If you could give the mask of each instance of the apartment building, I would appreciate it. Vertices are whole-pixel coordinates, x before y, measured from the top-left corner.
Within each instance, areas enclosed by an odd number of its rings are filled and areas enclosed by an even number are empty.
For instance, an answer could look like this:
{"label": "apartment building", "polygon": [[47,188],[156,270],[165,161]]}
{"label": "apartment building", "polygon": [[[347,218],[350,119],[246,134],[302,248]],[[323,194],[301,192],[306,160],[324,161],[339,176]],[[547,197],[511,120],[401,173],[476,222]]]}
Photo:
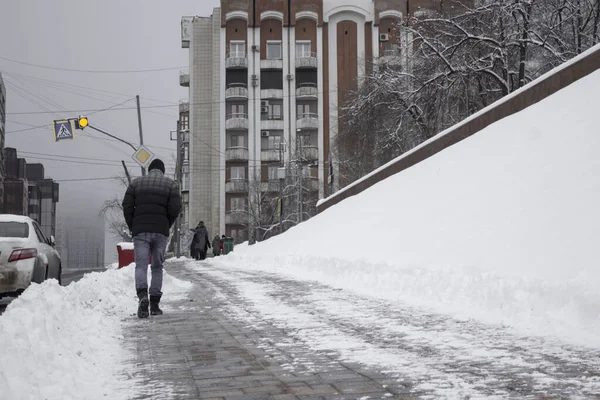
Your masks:
{"label": "apartment building", "polygon": [[4,208],[3,204],[4,200],[4,181],[6,173],[5,169],[4,156],[5,137],[6,115],[6,90],[1,73],[0,75],[0,213],[4,212]]}
{"label": "apartment building", "polygon": [[[424,10],[441,10],[442,6],[455,7],[460,1],[420,0],[223,0],[210,17],[182,17],[182,48],[189,48],[190,68],[181,75],[180,84],[189,88],[189,99],[180,104],[181,127],[185,126],[187,145],[183,170],[184,212],[190,228],[203,219],[211,235],[224,233],[241,241],[255,233],[256,215],[268,217],[292,209],[297,221],[305,220],[310,214],[306,209],[341,186],[335,148],[341,114],[339,108],[351,91],[357,89],[362,76],[378,65],[377,60],[392,57],[402,63],[409,55],[399,53],[403,43],[410,39],[397,27],[408,15],[417,15]],[[283,198],[283,182],[287,188],[290,178],[300,183],[298,193]],[[262,208],[265,197],[268,201],[282,199],[275,210]]]}

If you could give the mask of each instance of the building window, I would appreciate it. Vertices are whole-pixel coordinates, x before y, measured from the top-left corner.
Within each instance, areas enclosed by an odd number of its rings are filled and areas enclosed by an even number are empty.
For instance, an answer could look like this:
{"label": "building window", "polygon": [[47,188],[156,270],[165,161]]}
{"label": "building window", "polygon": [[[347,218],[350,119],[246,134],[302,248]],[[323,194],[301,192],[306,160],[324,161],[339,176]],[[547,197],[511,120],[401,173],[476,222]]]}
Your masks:
{"label": "building window", "polygon": [[182,174],[182,190],[186,191],[190,190],[190,175],[186,173],[187,174]]}
{"label": "building window", "polygon": [[268,119],[271,120],[282,120],[282,104],[269,104],[268,109]]}
{"label": "building window", "polygon": [[299,147],[306,147],[311,145],[310,135],[308,134],[302,134],[298,135],[298,143]]}
{"label": "building window", "polygon": [[296,57],[298,58],[309,57],[313,56],[312,52],[311,51],[311,41],[297,41],[296,44]]}
{"label": "building window", "polygon": [[232,135],[230,141],[230,147],[245,147],[244,143],[245,141],[245,137],[242,135]]}
{"label": "building window", "polygon": [[274,166],[275,167],[268,167],[268,179],[271,180],[277,180],[278,178],[278,167]]}
{"label": "building window", "polygon": [[245,41],[231,41],[230,44],[230,58],[245,58]]}
{"label": "building window", "polygon": [[243,104],[231,104],[231,111],[230,118],[244,118],[245,116],[245,105]]}
{"label": "building window", "polygon": [[246,199],[241,197],[232,197],[230,200],[230,210],[233,211],[244,211],[246,208]]}
{"label": "building window", "polygon": [[269,136],[268,139],[268,145],[269,149],[271,149],[280,150],[281,136],[277,135],[273,135],[275,136]]}
{"label": "building window", "polygon": [[186,144],[184,147],[183,145],[183,162],[189,161],[189,148]]}
{"label": "building window", "polygon": [[399,56],[400,54],[400,48],[398,44],[388,42],[384,44],[383,49],[383,55],[386,56]]}
{"label": "building window", "polygon": [[297,104],[297,117],[300,118],[306,118],[310,116],[311,116],[311,108],[309,104]]}
{"label": "building window", "polygon": [[236,180],[241,180],[245,179],[245,167],[241,166],[236,166],[238,167],[231,167],[231,179],[233,180],[238,179]]}
{"label": "building window", "polygon": [[281,41],[267,41],[267,48],[266,53],[267,59],[272,60],[278,60],[282,59],[282,48]]}

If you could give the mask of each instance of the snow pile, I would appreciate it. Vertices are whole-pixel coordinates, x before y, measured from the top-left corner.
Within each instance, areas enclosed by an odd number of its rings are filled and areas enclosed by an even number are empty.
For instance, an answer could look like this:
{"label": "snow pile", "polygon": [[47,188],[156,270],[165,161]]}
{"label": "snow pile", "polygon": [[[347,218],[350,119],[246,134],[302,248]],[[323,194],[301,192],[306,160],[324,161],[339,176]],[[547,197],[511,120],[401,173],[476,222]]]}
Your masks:
{"label": "snow pile", "polygon": [[[125,399],[134,397],[137,388],[127,379],[126,362],[133,357],[122,349],[124,334],[122,326],[126,318],[133,318],[137,305],[134,287],[134,264],[128,267],[118,270],[87,274],[84,278],[65,287],[60,287],[54,279],[40,285],[34,284],[8,306],[0,319],[0,398],[13,400],[62,399]],[[189,289],[191,283],[179,281],[165,274],[164,281],[164,291],[172,298],[179,296]]]}
{"label": "snow pile", "polygon": [[596,93],[600,93],[600,70],[535,105],[492,125],[477,134],[333,207],[309,221],[264,243],[247,248],[237,247],[233,253],[215,262],[242,264],[246,268],[278,272],[304,279],[313,279],[373,296],[429,308],[463,317],[511,325],[532,334],[557,335],[569,341],[600,347],[600,290],[600,270],[596,267],[600,237],[600,137],[598,133]]}

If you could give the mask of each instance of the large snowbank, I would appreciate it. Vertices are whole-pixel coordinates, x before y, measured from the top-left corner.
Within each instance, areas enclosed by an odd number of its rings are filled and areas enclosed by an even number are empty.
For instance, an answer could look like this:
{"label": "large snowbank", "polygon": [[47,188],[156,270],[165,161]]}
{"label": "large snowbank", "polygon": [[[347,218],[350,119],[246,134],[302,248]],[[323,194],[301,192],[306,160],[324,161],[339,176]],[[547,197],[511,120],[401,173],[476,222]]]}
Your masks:
{"label": "large snowbank", "polygon": [[[136,382],[128,381],[127,363],[133,356],[123,350],[123,324],[126,319],[134,319],[137,306],[134,289],[134,264],[122,269],[90,274],[66,287],[62,287],[54,280],[47,281],[40,285],[34,284],[10,304],[0,319],[0,399],[22,400],[113,399],[132,399],[136,393]],[[181,296],[192,284],[176,280],[165,273],[164,282],[164,291],[169,293],[170,298]]]}
{"label": "large snowbank", "polygon": [[314,279],[374,296],[419,305],[465,317],[512,325],[529,333],[559,336],[567,340],[600,347],[600,271],[597,267],[600,238],[600,139],[597,117],[597,95],[600,91],[600,70],[539,103],[494,124],[475,135],[341,203],[282,235],[255,246],[240,248],[220,261],[240,263],[248,268],[275,271],[306,279]]}

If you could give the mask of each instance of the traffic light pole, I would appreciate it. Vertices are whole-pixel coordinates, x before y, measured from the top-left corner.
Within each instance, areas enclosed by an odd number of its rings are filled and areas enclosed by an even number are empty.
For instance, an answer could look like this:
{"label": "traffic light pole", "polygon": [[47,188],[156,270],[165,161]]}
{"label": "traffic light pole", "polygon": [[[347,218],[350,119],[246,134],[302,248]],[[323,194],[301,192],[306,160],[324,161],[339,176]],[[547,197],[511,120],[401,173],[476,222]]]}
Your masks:
{"label": "traffic light pole", "polygon": [[[140,100],[139,95],[136,95],[137,108],[138,118],[139,131],[140,141],[140,145],[144,145],[143,139],[142,122],[141,117],[141,113]],[[146,175],[146,169],[142,165],[141,170],[142,176]]]}
{"label": "traffic light pole", "polygon": [[106,135],[112,138],[128,145],[135,151],[137,151],[137,148],[132,144],[120,138],[105,131],[90,124],[89,124],[86,126],[96,131]]}

